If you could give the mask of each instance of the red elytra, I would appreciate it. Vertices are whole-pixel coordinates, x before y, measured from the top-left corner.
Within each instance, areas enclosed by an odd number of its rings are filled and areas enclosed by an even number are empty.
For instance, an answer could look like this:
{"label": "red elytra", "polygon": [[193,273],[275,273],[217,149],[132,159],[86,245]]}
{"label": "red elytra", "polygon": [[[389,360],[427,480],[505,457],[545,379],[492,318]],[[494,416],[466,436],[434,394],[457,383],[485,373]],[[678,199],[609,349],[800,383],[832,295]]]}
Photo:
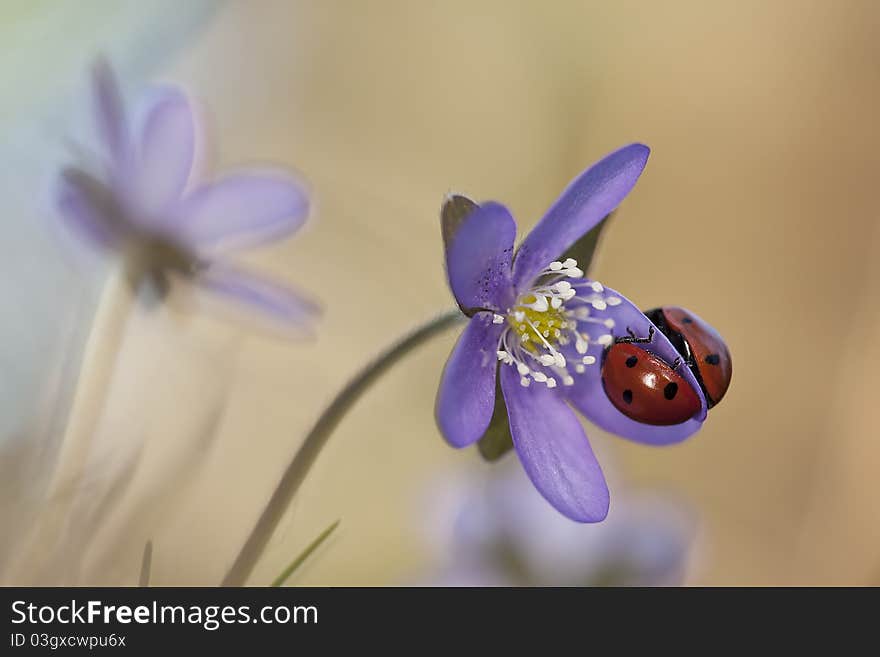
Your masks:
{"label": "red elytra", "polygon": [[673,306],[665,306],[645,313],[673,343],[691,367],[707,398],[707,406],[711,408],[719,403],[729,388],[732,376],[732,362],[730,353],[723,339],[716,330],[700,318],[684,308]]}
{"label": "red elytra", "polygon": [[701,409],[701,402],[695,391],[681,375],[662,359],[629,342],[616,342],[607,349],[604,355],[601,373],[602,382],[607,396],[614,406],[627,417],[644,424],[657,425],[674,425],[687,421]]}

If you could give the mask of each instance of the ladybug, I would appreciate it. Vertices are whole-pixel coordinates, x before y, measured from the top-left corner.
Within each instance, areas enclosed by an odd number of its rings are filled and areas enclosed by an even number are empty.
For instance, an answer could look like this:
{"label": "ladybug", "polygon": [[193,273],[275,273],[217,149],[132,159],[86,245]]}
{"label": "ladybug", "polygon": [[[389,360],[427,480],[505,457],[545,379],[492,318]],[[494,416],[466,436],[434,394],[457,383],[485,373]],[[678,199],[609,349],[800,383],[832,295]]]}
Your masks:
{"label": "ladybug", "polygon": [[717,405],[724,396],[730,384],[732,376],[732,360],[728,349],[724,341],[715,329],[691,312],[683,308],[675,306],[663,306],[644,313],[672,343],[690,368],[705,394],[708,408]]}
{"label": "ladybug", "polygon": [[629,331],[630,337],[620,337],[606,349],[601,370],[602,384],[609,399],[618,410],[628,417],[643,424],[658,425],[671,425],[683,423],[698,413],[701,407],[701,402],[695,390],[677,371],[682,359],[678,358],[671,364],[638,346],[637,343],[650,343],[653,339],[655,328],[651,325],[647,338],[639,338]]}

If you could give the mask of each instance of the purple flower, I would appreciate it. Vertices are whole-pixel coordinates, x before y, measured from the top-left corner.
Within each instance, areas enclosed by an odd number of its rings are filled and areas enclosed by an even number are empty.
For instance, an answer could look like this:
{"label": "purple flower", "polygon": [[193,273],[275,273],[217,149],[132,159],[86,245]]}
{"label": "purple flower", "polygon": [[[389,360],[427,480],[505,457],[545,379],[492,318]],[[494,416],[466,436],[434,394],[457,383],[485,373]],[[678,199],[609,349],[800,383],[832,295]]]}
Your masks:
{"label": "purple flower", "polygon": [[430,584],[448,586],[668,586],[681,584],[697,543],[697,519],[691,507],[676,496],[655,491],[626,491],[615,499],[615,504],[606,521],[597,525],[586,525],[574,522],[555,512],[537,493],[520,470],[505,463],[486,471],[461,473],[445,478],[432,497],[430,532],[427,538],[440,558],[439,568],[429,578]]}
{"label": "purple flower", "polygon": [[[607,516],[610,496],[603,474],[573,408],[606,431],[643,443],[661,445],[682,441],[699,429],[706,416],[706,399],[688,367],[677,370],[700,398],[700,411],[687,422],[669,426],[649,426],[630,419],[615,408],[604,391],[599,371],[604,348],[630,331],[644,337],[654,325],[634,304],[617,292],[585,277],[576,260],[561,257],[572,245],[615,209],[634,185],[648,160],[649,148],[635,143],[613,152],[576,178],[514,253],[515,221],[505,206],[492,202],[475,206],[454,226],[444,225],[448,279],[458,303],[470,320],[447,362],[439,388],[436,412],[439,426],[449,444],[462,448],[479,440],[489,427],[496,404],[496,373],[500,381],[513,444],[531,481],[549,502],[564,515],[579,522],[599,522]],[[671,364],[679,356],[673,344],[656,328],[651,343],[640,346]]]}
{"label": "purple flower", "polygon": [[198,286],[260,310],[284,321],[300,322],[316,309],[289,289],[231,265],[222,259],[223,253],[273,242],[294,233],[305,221],[310,207],[304,183],[287,173],[273,170],[240,170],[208,183],[196,180],[200,127],[191,101],[181,89],[166,87],[153,89],[130,117],[124,104],[114,75],[107,61],[99,60],[93,70],[93,110],[100,144],[93,172],[75,166],[64,169],[58,178],[56,202],[62,217],[76,235],[97,248],[121,253],[126,260],[128,274],[135,286],[146,280],[162,295],[174,277],[187,279]]}

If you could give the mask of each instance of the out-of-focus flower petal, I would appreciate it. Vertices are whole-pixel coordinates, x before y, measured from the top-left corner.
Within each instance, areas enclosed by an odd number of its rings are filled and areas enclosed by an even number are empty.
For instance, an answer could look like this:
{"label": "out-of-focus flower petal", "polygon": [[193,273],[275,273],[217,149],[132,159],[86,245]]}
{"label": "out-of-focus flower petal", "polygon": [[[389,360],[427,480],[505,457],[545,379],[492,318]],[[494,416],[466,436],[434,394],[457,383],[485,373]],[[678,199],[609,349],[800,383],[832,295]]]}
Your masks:
{"label": "out-of-focus flower petal", "polygon": [[694,510],[679,499],[652,490],[624,496],[619,513],[610,515],[609,520],[614,519],[606,540],[605,558],[614,579],[603,583],[624,586],[680,586],[686,573],[689,558],[694,550],[698,531],[698,520]]}
{"label": "out-of-focus flower petal", "polygon": [[194,283],[204,289],[261,312],[269,316],[290,324],[304,324],[319,311],[317,305],[306,299],[290,288],[258,276],[243,269],[220,263],[214,263],[192,279]]}
{"label": "out-of-focus flower petal", "polygon": [[291,234],[301,227],[309,212],[308,194],[304,183],[292,175],[278,171],[247,171],[229,175],[215,182],[203,185],[185,198],[175,210],[175,224],[172,229],[182,242],[202,253],[242,249],[270,242]]}
{"label": "out-of-focus flower petal", "polygon": [[[441,567],[425,582],[430,585],[479,585],[501,577],[511,586],[669,586],[681,583],[697,538],[697,518],[687,501],[662,490],[628,491],[618,480],[615,501],[603,523],[580,524],[561,515],[537,492],[518,463],[508,460],[488,469],[471,467],[438,476],[427,497],[421,508],[420,527],[426,530],[425,541]],[[608,481],[615,482],[614,471],[605,470]]]}
{"label": "out-of-focus flower petal", "polygon": [[451,561],[446,568],[414,582],[414,586],[428,586],[437,588],[494,587],[513,587],[517,585],[516,581],[503,572],[496,563],[489,559],[481,561],[474,561],[468,558],[468,555],[459,555],[458,559]]}
{"label": "out-of-focus flower petal", "polygon": [[435,409],[437,422],[446,440],[455,447],[464,447],[478,440],[486,431],[494,411],[496,387],[495,380],[497,365],[497,344],[503,326],[492,323],[493,313],[481,312],[471,318],[455,346],[448,360],[442,376]]}
{"label": "out-of-focus flower petal", "polygon": [[113,69],[105,58],[101,57],[96,60],[92,68],[93,108],[96,124],[96,129],[106,151],[104,155],[111,161],[106,164],[117,167],[127,159],[129,146],[129,137],[124,105]]}
{"label": "out-of-focus flower petal", "polygon": [[[707,415],[706,400],[696,379],[688,367],[682,363],[676,370],[695,391],[701,403],[701,410],[693,419],[681,424],[669,426],[656,426],[639,423],[627,417],[615,408],[606,394],[601,381],[600,362],[587,367],[584,373],[574,377],[574,385],[564,388],[572,404],[590,421],[605,430],[634,441],[655,445],[662,445],[678,442],[690,436],[700,428]],[[653,324],[633,303],[611,288],[605,288],[605,295],[619,298],[621,302],[602,311],[591,310],[592,317],[614,319],[614,327],[610,329],[600,325],[585,324],[584,329],[594,338],[600,333],[609,333],[615,338],[628,336],[627,328],[638,336],[647,337]],[[666,362],[671,364],[680,356],[668,338],[655,327],[653,341],[638,346],[656,355]],[[567,348],[567,355],[577,358],[572,349]]]}
{"label": "out-of-focus flower petal", "polygon": [[531,283],[535,276],[618,206],[635,184],[647,162],[649,151],[647,146],[640,144],[630,144],[608,155],[585,171],[570,184],[544,217],[526,237],[519,248],[514,263],[513,281],[517,291]]}
{"label": "out-of-focus flower petal", "polygon": [[111,248],[119,244],[125,236],[122,226],[115,219],[114,211],[110,202],[111,196],[103,185],[80,170],[70,168],[64,170],[58,178],[55,190],[55,202],[62,218],[69,228],[81,239],[99,248]]}
{"label": "out-of-focus flower petal", "polygon": [[190,101],[181,90],[174,88],[160,88],[153,93],[143,111],[142,122],[138,131],[131,193],[135,207],[144,221],[167,221],[165,212],[173,202],[180,198],[185,188],[194,162],[196,131],[196,118]]}
{"label": "out-of-focus flower petal", "polygon": [[[684,501],[660,489],[634,494],[618,482],[614,504],[602,524],[584,525],[572,522],[551,509],[516,468],[493,468],[488,482],[481,490],[485,498],[486,514],[495,518],[496,541],[509,541],[508,551],[518,554],[520,566],[531,576],[532,583],[543,586],[622,585],[650,586],[657,585],[678,585],[694,538],[696,521]],[[478,554],[486,549],[476,545],[470,552]],[[469,505],[477,503],[471,498]]]}
{"label": "out-of-focus flower petal", "polygon": [[567,405],[562,395],[543,385],[521,386],[519,373],[512,367],[500,367],[501,384],[509,412],[511,432],[516,450],[529,477],[535,486],[554,507],[566,516],[579,522],[599,522],[607,516],[609,505],[609,493],[603,474],[577,417]]}
{"label": "out-of-focus flower petal", "polygon": [[503,310],[513,301],[510,279],[510,271],[516,228],[515,222],[508,209],[501,204],[490,202],[478,207],[465,218],[458,227],[447,249],[447,271],[451,288],[460,307],[466,312],[479,309]]}

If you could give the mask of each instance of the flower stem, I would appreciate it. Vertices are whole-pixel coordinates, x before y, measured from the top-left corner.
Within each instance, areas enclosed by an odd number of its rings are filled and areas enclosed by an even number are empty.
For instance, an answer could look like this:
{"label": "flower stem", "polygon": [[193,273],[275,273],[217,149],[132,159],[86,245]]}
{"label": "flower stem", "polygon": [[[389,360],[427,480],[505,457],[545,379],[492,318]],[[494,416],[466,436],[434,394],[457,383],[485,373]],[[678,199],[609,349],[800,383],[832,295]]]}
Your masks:
{"label": "flower stem", "polygon": [[223,581],[222,586],[241,586],[246,582],[277,526],[327,440],[341,420],[363,393],[393,365],[417,346],[465,317],[456,309],[435,317],[413,331],[380,354],[357,374],[336,396],[318,419],[291,460],[263,511]]}
{"label": "flower stem", "polygon": [[139,579],[139,587],[148,587],[150,582],[151,574],[151,567],[153,547],[152,541],[148,540],[145,545],[142,557],[141,567]]}
{"label": "flower stem", "polygon": [[80,361],[79,372],[75,380],[74,389],[56,458],[56,464],[47,489],[47,501],[40,517],[32,529],[28,540],[27,559],[38,568],[46,568],[43,563],[62,541],[63,524],[73,502],[75,493],[84,477],[84,472],[110,389],[125,336],[126,325],[135,300],[124,271],[114,271],[104,285]]}
{"label": "flower stem", "polygon": [[67,466],[74,466],[75,472],[83,465],[105,405],[125,336],[126,328],[135,299],[124,273],[114,272],[105,286],[98,306],[84,353],[80,372],[76,385],[76,392],[66,428],[63,447],[67,452],[59,462]]}
{"label": "flower stem", "polygon": [[336,520],[320,534],[296,557],[272,583],[270,587],[280,587],[314,552],[333,532],[342,520]]}

